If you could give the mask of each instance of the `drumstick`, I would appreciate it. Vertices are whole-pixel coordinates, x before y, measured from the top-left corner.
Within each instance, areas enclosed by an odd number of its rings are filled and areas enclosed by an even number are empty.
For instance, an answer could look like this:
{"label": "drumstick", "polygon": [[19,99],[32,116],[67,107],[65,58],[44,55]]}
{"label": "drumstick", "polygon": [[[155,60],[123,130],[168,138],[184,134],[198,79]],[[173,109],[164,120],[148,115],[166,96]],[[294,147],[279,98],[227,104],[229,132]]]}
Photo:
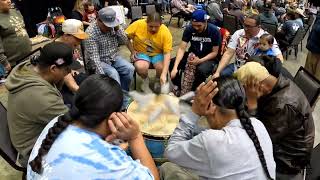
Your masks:
{"label": "drumstick", "polygon": [[166,106],[167,106],[170,111],[178,116],[180,115],[179,108],[180,107],[175,106],[173,101],[170,101],[170,99],[165,99],[165,102],[164,102]]}
{"label": "drumstick", "polygon": [[150,113],[148,121],[149,123],[153,123],[157,118],[158,120],[158,118],[162,112],[163,110],[164,109],[160,106],[158,107],[154,110],[154,111]]}
{"label": "drumstick", "polygon": [[146,94],[140,93],[136,91],[130,91],[129,94],[133,99],[134,100],[136,101],[138,105],[138,109],[139,111],[150,104],[151,103],[155,96],[155,94]]}

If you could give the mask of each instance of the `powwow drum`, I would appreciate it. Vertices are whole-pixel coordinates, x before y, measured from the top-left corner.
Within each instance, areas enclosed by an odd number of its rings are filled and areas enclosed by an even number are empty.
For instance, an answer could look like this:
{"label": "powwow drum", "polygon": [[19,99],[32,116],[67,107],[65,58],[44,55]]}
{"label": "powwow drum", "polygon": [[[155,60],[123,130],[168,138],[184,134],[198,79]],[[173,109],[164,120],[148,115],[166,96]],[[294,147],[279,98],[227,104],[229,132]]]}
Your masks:
{"label": "powwow drum", "polygon": [[130,117],[138,122],[140,126],[140,129],[144,137],[145,142],[148,149],[156,164],[156,165],[160,165],[168,160],[163,156],[168,140],[179,122],[179,115],[175,114],[172,108],[178,108],[179,99],[177,97],[163,94],[162,95],[156,96],[147,103],[142,105],[134,101],[130,103],[127,109],[127,112]]}

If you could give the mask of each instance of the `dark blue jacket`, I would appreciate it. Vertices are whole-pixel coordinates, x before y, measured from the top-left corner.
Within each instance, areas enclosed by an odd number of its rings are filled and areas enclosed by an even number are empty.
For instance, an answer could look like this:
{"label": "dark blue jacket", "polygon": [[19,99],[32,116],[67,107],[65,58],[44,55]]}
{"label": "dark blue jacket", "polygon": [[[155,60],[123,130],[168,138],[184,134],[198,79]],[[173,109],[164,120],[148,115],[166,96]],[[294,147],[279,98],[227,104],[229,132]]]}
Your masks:
{"label": "dark blue jacket", "polygon": [[320,54],[320,40],[319,42],[320,36],[320,13],[318,12],[317,16],[312,29],[310,34],[309,35],[307,45],[307,49],[313,53]]}

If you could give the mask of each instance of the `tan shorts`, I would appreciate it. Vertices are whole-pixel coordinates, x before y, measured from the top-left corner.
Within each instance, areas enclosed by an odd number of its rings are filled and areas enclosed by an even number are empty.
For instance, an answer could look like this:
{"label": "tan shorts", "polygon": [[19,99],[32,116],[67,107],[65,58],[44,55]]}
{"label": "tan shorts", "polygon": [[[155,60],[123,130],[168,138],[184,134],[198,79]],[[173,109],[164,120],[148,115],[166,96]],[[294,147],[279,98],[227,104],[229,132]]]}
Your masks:
{"label": "tan shorts", "polygon": [[309,51],[307,55],[307,57],[305,65],[305,69],[311,73],[318,79],[320,80],[320,54],[316,54]]}

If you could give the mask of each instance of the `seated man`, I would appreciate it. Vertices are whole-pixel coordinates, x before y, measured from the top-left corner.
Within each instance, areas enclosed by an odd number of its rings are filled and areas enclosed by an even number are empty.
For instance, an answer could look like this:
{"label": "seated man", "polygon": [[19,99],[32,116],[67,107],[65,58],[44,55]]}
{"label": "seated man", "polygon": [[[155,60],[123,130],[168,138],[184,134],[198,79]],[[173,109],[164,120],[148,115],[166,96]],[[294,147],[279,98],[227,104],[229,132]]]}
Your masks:
{"label": "seated man", "polygon": [[[195,80],[193,84],[194,89],[202,82],[212,73],[214,66],[219,62],[215,59],[218,53],[221,42],[221,37],[220,32],[216,26],[207,22],[208,18],[209,18],[204,10],[196,10],[192,15],[192,25],[187,26],[183,34],[182,41],[177,52],[176,58],[174,64],[175,65],[171,64],[171,78],[173,79],[173,83],[178,86],[180,85],[180,75],[177,76],[178,70],[184,70],[187,62],[187,59],[190,53],[195,55],[193,59],[190,63],[196,66]],[[187,45],[190,41],[190,47],[187,53],[186,51]]]}
{"label": "seated man", "polygon": [[156,70],[156,75],[159,79],[160,76],[160,83],[163,84],[166,82],[170,60],[170,53],[172,49],[172,36],[168,28],[163,24],[159,13],[152,13],[154,14],[149,14],[147,20],[144,19],[138,20],[131,24],[126,30],[128,37],[133,40],[133,46],[136,54],[132,57],[137,73],[143,78],[143,83],[141,89],[146,92],[150,92],[149,85],[148,74],[148,70],[151,63]]}
{"label": "seated man", "polygon": [[272,8],[271,4],[267,3],[263,8],[263,12],[259,14],[259,16],[261,20],[262,23],[266,23],[273,24],[277,26],[278,25],[278,21],[275,15],[273,14],[274,12],[272,9]]}
{"label": "seated man", "polygon": [[[249,56],[255,55],[254,54],[258,45],[260,37],[267,32],[262,29],[260,25],[261,24],[260,19],[258,15],[251,15],[244,20],[244,28],[237,31],[232,35],[229,43],[228,48],[221,59],[218,67],[215,73],[214,72],[214,77],[218,77],[219,75],[230,76],[240,67],[245,63]],[[279,60],[283,61],[283,57],[276,40],[274,40],[272,48],[273,53]],[[229,64],[234,55],[235,55],[235,63]]]}
{"label": "seated man", "polygon": [[98,16],[96,21],[89,26],[86,31],[90,37],[84,41],[85,47],[85,53],[88,63],[93,63],[95,67],[97,74],[106,74],[117,81],[121,86],[123,90],[124,94],[124,100],[122,109],[125,109],[127,107],[129,99],[128,93],[131,82],[133,77],[134,69],[133,65],[123,58],[118,54],[119,49],[118,46],[120,42],[124,42],[133,55],[134,51],[133,48],[120,24],[119,20],[116,17],[116,13],[113,9],[109,7],[105,7],[98,12]]}
{"label": "seated man", "polygon": [[28,35],[26,29],[25,31],[25,26],[22,15],[15,9],[11,9],[11,0],[1,0],[0,3],[0,66],[5,67],[6,71],[10,71],[12,66],[16,65],[17,61],[19,60],[31,52],[31,42]]}
{"label": "seated man", "polygon": [[63,35],[56,39],[55,41],[64,43],[68,45],[72,48],[73,48],[73,61],[71,66],[72,72],[65,76],[64,81],[65,85],[62,87],[61,92],[63,96],[65,105],[66,104],[72,104],[73,98],[73,93],[74,93],[79,89],[79,85],[82,80],[87,76],[83,74],[79,74],[78,70],[82,68],[80,62],[75,58],[79,58],[79,52],[77,51],[77,47],[78,49],[81,42],[81,41],[88,38],[88,34],[83,31],[83,24],[81,21],[74,19],[68,19],[63,22],[62,27]]}
{"label": "seated man", "polygon": [[38,137],[43,129],[52,118],[67,112],[67,108],[64,104],[62,97],[57,87],[63,80],[66,75],[70,73],[70,68],[69,66],[72,62],[72,48],[65,44],[58,42],[54,42],[44,46],[39,56],[34,58],[30,61],[27,61],[20,64],[11,72],[6,81],[5,85],[9,92],[8,101],[8,123],[10,135],[13,145],[19,153],[19,161],[22,166],[25,167],[31,151]]}
{"label": "seated man", "polygon": [[274,157],[276,162],[277,180],[298,179],[303,179],[303,173],[310,160],[311,153],[313,148],[315,131],[314,126],[314,122],[312,116],[312,112],[308,101],[303,93],[295,83],[280,74],[278,78],[269,74],[265,67],[256,62],[248,62],[236,71],[235,75],[245,86],[247,97],[247,103],[250,114],[256,115],[258,119],[262,121],[266,127],[272,140]]}
{"label": "seated man", "polygon": [[300,24],[295,18],[295,17],[294,13],[289,11],[286,16],[287,20],[283,24],[280,31],[276,34],[276,38],[278,39],[281,50],[285,50],[290,44],[294,38],[295,35],[299,28],[303,28],[303,25],[298,25]]}

